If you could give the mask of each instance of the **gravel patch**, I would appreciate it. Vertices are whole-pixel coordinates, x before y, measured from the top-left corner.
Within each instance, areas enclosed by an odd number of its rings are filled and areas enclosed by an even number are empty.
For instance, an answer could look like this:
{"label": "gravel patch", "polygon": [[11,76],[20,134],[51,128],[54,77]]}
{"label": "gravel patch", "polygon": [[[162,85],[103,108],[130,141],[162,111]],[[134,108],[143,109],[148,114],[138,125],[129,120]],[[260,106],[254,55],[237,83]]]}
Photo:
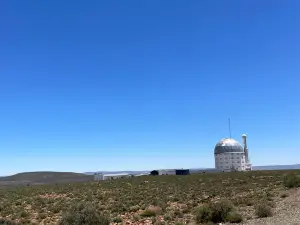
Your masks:
{"label": "gravel patch", "polygon": [[289,196],[281,201],[277,202],[276,206],[274,209],[274,214],[272,217],[264,218],[258,218],[246,221],[242,224],[249,225],[300,225],[300,189],[294,189],[289,192]]}

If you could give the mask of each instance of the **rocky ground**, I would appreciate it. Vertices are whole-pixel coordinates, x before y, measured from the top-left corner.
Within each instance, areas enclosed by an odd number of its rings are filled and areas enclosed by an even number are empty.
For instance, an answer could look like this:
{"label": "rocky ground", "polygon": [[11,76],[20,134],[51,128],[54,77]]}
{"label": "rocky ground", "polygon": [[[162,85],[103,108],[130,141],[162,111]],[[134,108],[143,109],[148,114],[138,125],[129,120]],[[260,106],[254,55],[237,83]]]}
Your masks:
{"label": "rocky ground", "polygon": [[253,225],[261,225],[259,224],[266,225],[300,225],[300,189],[293,189],[287,192],[289,197],[287,197],[281,201],[278,201],[275,205],[274,211],[274,215],[272,217],[256,219],[249,220],[242,224]]}

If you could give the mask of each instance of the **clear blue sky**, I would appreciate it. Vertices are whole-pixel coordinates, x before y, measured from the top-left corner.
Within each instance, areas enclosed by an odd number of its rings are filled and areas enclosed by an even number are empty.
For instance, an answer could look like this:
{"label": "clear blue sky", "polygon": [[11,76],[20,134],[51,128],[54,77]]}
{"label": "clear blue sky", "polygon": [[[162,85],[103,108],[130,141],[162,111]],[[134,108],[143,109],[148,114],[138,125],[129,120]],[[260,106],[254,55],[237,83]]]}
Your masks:
{"label": "clear blue sky", "polygon": [[218,140],[228,135],[228,116],[232,121],[232,136],[241,142],[241,133],[248,133],[251,162],[255,165],[286,164],[300,163],[300,97],[300,26],[300,0],[282,1],[239,1],[196,0],[186,1],[169,0],[139,1],[95,1],[7,1],[0,2],[0,97],[0,147],[1,155],[0,176],[23,171],[50,170],[61,171],[130,170],[183,167],[214,167],[213,148]]}

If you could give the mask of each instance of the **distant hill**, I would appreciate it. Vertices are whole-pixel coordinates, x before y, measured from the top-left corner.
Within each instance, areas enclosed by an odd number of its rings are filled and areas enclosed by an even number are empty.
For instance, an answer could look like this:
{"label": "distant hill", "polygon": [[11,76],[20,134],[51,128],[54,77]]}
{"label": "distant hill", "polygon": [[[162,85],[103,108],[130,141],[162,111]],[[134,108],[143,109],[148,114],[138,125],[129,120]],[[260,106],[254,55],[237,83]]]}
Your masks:
{"label": "distant hill", "polygon": [[[300,169],[300,164],[295,164],[297,165],[276,165],[258,166],[253,166],[253,170],[285,170]],[[100,173],[107,174],[122,173],[135,174],[139,174],[148,173],[151,171],[96,171]],[[201,172],[210,173],[220,172],[214,168],[190,168],[190,172],[193,173],[203,173]],[[95,172],[85,172],[85,174],[90,175],[94,175]]]}
{"label": "distant hill", "polygon": [[[151,173],[149,172],[151,171],[99,171],[95,172],[85,172],[85,174],[90,175],[94,175],[96,173],[111,174],[122,173],[126,173],[134,175],[141,174]],[[203,168],[199,169],[190,169],[190,172],[193,173],[206,172],[216,172],[218,171],[213,168]]]}
{"label": "distant hill", "polygon": [[137,174],[141,174],[148,173],[151,171],[99,171],[95,172],[86,172],[83,174],[90,175],[94,175],[96,173],[111,174],[122,173],[126,173],[134,175]]}
{"label": "distant hill", "polygon": [[[258,166],[254,166],[253,165],[252,170],[287,170],[300,169],[300,164],[296,164],[294,165],[276,165]],[[203,168],[201,169],[190,169],[191,173],[206,172],[219,172],[216,169],[212,168]]]}
{"label": "distant hill", "polygon": [[253,170],[287,170],[300,169],[300,164],[297,164],[293,165],[277,165],[261,166],[253,166]]}
{"label": "distant hill", "polygon": [[91,176],[84,174],[80,173],[64,172],[59,172],[44,171],[40,172],[31,172],[19,173],[11,176],[1,177],[0,178],[0,186],[5,186],[24,185],[31,184],[29,185],[46,184],[64,183],[77,182],[88,182],[93,180],[93,176]]}
{"label": "distant hill", "polygon": [[[0,187],[8,186],[25,185],[51,184],[60,183],[85,182],[89,182],[94,180],[93,176],[95,172],[78,173],[68,172],[60,172],[43,171],[39,172],[28,172],[20,173],[10,176],[0,177]],[[285,170],[300,169],[300,163],[295,165],[280,165],[258,166],[253,166],[253,170]],[[104,174],[123,173],[128,173],[134,175],[139,174],[143,174],[151,171],[97,171]],[[219,172],[213,168],[194,168],[189,170],[192,173],[200,173],[204,172],[209,173]]]}

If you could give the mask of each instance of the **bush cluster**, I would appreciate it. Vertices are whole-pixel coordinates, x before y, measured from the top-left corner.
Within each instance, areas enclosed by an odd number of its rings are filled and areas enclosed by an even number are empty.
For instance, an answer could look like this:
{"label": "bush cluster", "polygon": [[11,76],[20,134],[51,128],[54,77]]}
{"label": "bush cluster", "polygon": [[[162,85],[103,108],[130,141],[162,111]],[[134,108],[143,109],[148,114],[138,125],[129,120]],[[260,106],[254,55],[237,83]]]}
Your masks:
{"label": "bush cluster", "polygon": [[151,217],[156,216],[156,213],[154,211],[147,209],[143,211],[140,215],[140,216],[145,217]]}
{"label": "bush cluster", "polygon": [[261,203],[257,205],[256,205],[255,209],[255,213],[257,217],[262,218],[267,217],[271,217],[273,215],[271,205],[270,207],[267,203],[263,202],[264,203]]}
{"label": "bush cluster", "polygon": [[300,177],[292,174],[284,176],[284,178],[283,183],[285,187],[289,188],[293,188],[300,187]]}
{"label": "bush cluster", "polygon": [[105,215],[99,212],[92,204],[88,203],[80,203],[70,207],[68,211],[64,213],[58,225],[108,225],[111,223],[110,222],[109,218]]}
{"label": "bush cluster", "polygon": [[0,224],[3,225],[17,225],[17,223],[13,222],[13,221],[2,218],[0,220]]}
{"label": "bush cluster", "polygon": [[204,205],[200,207],[196,210],[196,217],[195,219],[197,223],[206,223],[210,222],[217,223],[226,222],[239,223],[243,220],[242,216],[234,211],[234,208],[232,203],[226,200],[224,200],[218,202]]}

